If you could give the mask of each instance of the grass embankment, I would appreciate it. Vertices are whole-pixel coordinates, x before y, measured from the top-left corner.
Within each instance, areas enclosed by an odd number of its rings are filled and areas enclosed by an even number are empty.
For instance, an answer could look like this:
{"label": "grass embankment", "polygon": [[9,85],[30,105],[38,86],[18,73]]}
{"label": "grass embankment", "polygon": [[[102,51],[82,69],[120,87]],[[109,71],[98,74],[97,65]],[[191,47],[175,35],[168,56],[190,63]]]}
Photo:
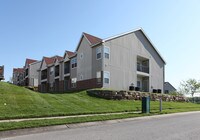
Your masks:
{"label": "grass embankment", "polygon": [[[33,117],[58,116],[68,115],[85,114],[101,113],[114,112],[139,111],[141,110],[141,101],[119,101],[107,100],[93,97],[89,96],[85,91],[75,93],[57,94],[43,94],[32,91],[25,88],[16,86],[6,83],[0,82],[0,119],[26,118]],[[73,118],[60,119],[29,121],[18,122],[0,123],[0,130],[6,130],[20,128],[26,128],[33,127],[54,125],[70,123],[75,123],[93,121],[97,121],[123,118],[143,116],[145,114],[122,114],[120,115],[98,116],[85,117]],[[163,102],[163,113],[170,113],[179,112],[200,110],[200,105],[197,104],[187,103]],[[151,101],[151,115],[158,114],[159,110],[159,102]]]}

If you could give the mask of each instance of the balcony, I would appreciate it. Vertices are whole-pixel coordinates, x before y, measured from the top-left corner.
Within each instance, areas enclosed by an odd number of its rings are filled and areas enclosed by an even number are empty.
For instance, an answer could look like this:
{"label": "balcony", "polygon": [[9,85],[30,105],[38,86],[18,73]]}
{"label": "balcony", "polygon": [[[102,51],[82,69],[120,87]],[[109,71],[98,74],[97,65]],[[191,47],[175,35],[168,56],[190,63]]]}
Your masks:
{"label": "balcony", "polygon": [[25,77],[28,76],[28,67],[25,71]]}
{"label": "balcony", "polygon": [[41,73],[41,80],[47,79],[47,70],[43,70]]}
{"label": "balcony", "polygon": [[149,74],[149,60],[150,59],[146,58],[140,56],[137,56],[137,71],[140,72],[144,73]]}
{"label": "balcony", "polygon": [[70,73],[70,62],[65,62],[64,67],[64,74],[66,74]]}
{"label": "balcony", "polygon": [[58,65],[56,66],[55,67],[55,77],[59,76],[59,65]]}
{"label": "balcony", "polygon": [[137,71],[144,72],[145,73],[149,73],[149,67],[148,66],[144,66],[144,65],[137,64]]}

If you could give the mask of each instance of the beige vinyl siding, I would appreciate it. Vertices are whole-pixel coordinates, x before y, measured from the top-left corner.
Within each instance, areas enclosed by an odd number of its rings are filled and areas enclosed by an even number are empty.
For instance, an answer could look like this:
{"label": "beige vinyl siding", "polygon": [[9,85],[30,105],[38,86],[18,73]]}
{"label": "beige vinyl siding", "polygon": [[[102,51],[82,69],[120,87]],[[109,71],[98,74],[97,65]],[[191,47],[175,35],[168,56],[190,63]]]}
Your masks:
{"label": "beige vinyl siding", "polygon": [[110,85],[104,85],[105,88],[111,88],[120,90],[122,89],[127,91],[132,82],[136,87],[137,85],[137,56],[140,56],[145,58],[149,60],[150,73],[149,74],[149,89],[151,92],[151,86],[154,88],[163,90],[164,74],[164,63],[158,54],[151,45],[147,39],[143,34],[141,31],[137,31],[117,38],[115,38],[104,43],[103,45],[106,46],[110,47],[110,59],[104,59],[104,63],[103,67],[104,71],[109,71],[110,73],[111,80]]}

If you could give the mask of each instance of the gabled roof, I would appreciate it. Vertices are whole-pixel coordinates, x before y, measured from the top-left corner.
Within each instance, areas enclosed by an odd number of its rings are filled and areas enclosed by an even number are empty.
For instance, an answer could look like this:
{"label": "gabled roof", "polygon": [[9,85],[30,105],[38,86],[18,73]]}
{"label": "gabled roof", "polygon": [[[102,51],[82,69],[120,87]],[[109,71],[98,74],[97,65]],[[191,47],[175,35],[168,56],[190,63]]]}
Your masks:
{"label": "gabled roof", "polygon": [[70,51],[66,51],[66,52],[68,55],[70,57],[75,55],[75,53]]}
{"label": "gabled roof", "polygon": [[91,35],[87,33],[83,32],[81,36],[80,40],[77,46],[76,51],[77,51],[81,42],[83,37],[85,37],[88,42],[90,45],[91,46],[93,46],[102,42],[102,39],[98,37]]}
{"label": "gabled roof", "polygon": [[22,73],[24,72],[24,69],[22,68],[13,68],[13,72]]}
{"label": "gabled roof", "polygon": [[64,58],[60,56],[56,56],[55,59],[59,60],[57,61],[62,61],[63,59]]}
{"label": "gabled roof", "polygon": [[38,60],[30,59],[27,58],[25,64],[29,64],[28,65],[37,61]]}
{"label": "gabled roof", "polygon": [[57,58],[58,61],[62,61],[63,59],[63,57],[56,55],[55,56],[49,57],[43,57],[44,60],[47,65],[50,65],[54,63]]}
{"label": "gabled roof", "polygon": [[44,60],[47,65],[49,65],[53,63],[55,58],[55,56],[53,57],[43,57]]}
{"label": "gabled roof", "polygon": [[56,55],[54,59],[54,62],[55,64],[57,59],[59,63],[60,62],[63,60],[63,57]]}
{"label": "gabled roof", "polygon": [[74,52],[68,51],[66,50],[64,54],[63,59],[65,58],[66,54],[67,54],[70,59],[71,57],[76,55],[76,53]]}
{"label": "gabled roof", "polygon": [[98,43],[102,42],[102,39],[95,36],[91,35],[87,33],[82,32],[84,33],[83,34],[92,46],[93,45],[94,45]]}

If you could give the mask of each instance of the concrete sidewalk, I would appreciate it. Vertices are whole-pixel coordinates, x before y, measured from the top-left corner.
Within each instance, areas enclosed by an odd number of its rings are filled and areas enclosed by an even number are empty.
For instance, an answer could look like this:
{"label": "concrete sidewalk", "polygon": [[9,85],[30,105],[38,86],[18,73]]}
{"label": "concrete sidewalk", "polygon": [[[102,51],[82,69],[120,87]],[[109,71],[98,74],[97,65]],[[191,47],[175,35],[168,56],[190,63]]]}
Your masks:
{"label": "concrete sidewalk", "polygon": [[32,118],[15,119],[0,120],[0,123],[7,122],[17,122],[26,121],[39,120],[54,119],[63,119],[68,118],[83,117],[95,116],[110,115],[115,115],[122,114],[137,113],[141,113],[141,111],[137,111],[139,112],[124,112],[112,113],[108,113],[94,114],[77,115],[60,116],[52,117],[46,117]]}

